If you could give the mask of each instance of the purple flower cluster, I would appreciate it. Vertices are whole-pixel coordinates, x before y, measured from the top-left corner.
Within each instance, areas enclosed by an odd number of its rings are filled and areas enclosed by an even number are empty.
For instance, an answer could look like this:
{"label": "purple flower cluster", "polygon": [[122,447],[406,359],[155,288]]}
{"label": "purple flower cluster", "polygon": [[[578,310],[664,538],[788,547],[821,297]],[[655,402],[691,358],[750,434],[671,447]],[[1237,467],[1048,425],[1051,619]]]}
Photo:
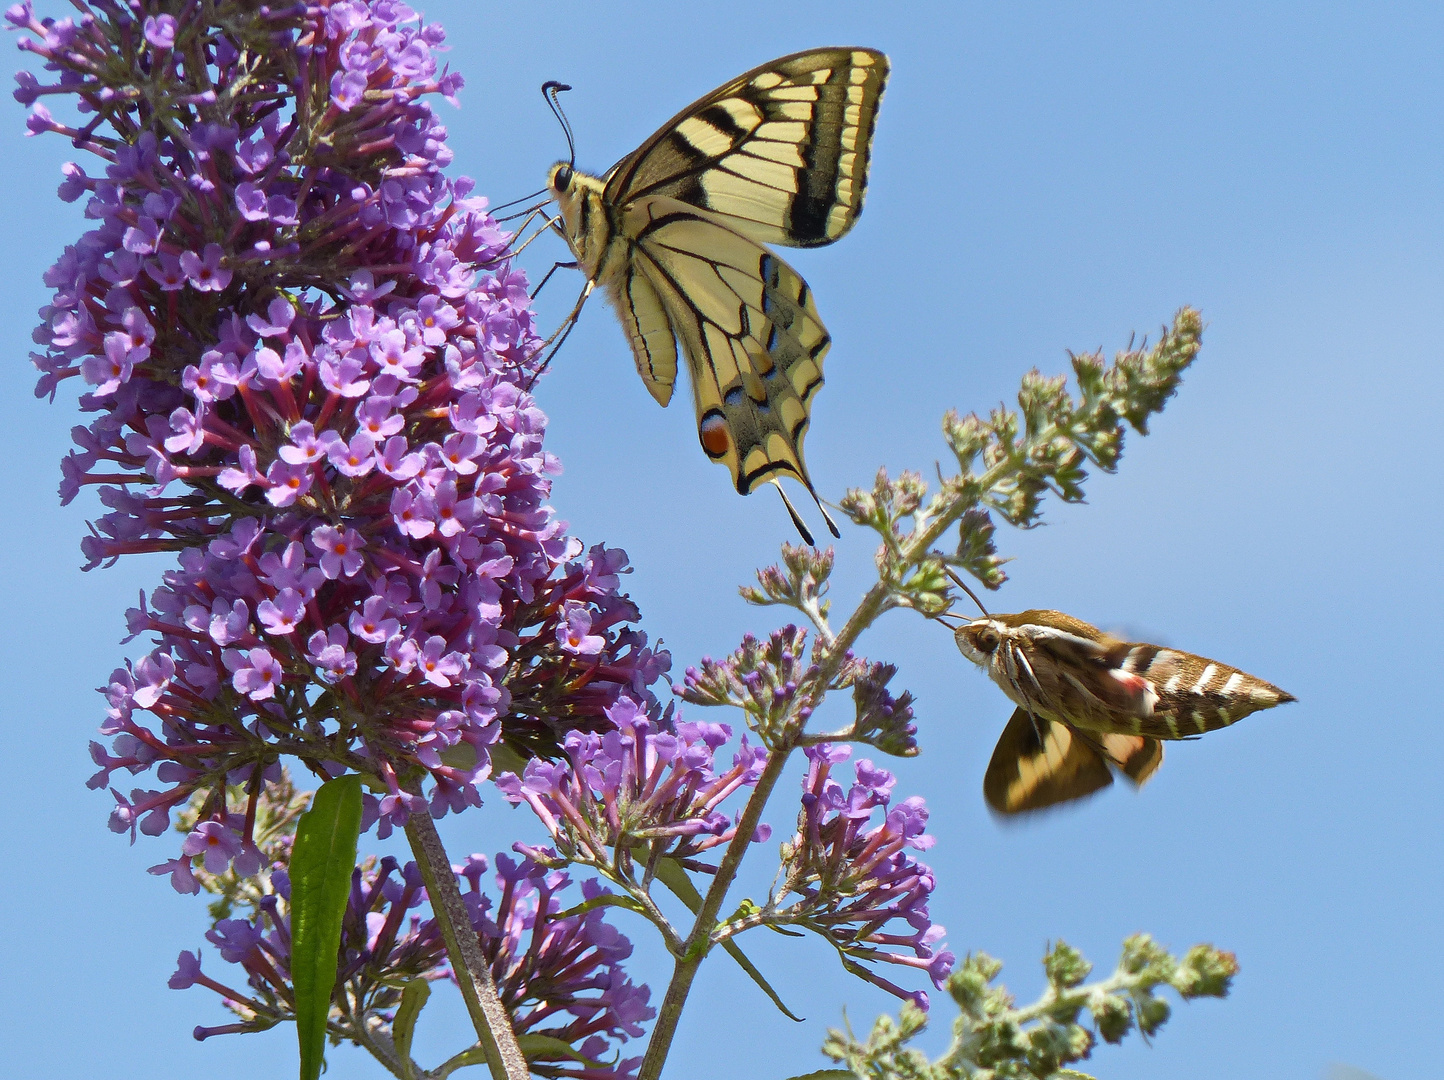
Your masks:
{"label": "purple flower cluster", "polygon": [[[529,1056],[533,1069],[549,1076],[593,1080],[632,1077],[641,1063],[641,1057],[606,1064],[603,1059],[614,1050],[608,1040],[619,1043],[645,1034],[641,1024],[655,1017],[648,986],[632,984],[620,964],[633,952],[628,939],[604,921],[604,907],[596,907],[582,913],[559,917],[563,905],[559,894],[571,883],[566,872],[549,869],[526,856],[518,863],[498,853],[496,882],[502,893],[494,913],[478,882],[488,866],[484,857],[472,854],[464,866],[453,868],[471,884],[463,898],[482,939],[482,950],[517,1034],[548,1036],[575,1049],[587,1062],[577,1063],[571,1053],[540,1050]],[[609,893],[593,879],[580,884],[584,901],[593,901]]]}
{"label": "purple flower cluster", "polygon": [[[898,669],[892,665],[871,662],[848,651],[826,687],[816,685],[820,671],[821,644],[814,640],[809,659],[806,630],[790,624],[771,633],[765,642],[748,633],[736,651],[720,662],[704,656],[700,668],[688,666],[682,683],[673,686],[673,692],[690,703],[708,706],[729,705],[744,709],[767,746],[780,745],[799,735],[821,695],[830,690],[852,688],[857,721],[844,737],[869,744],[895,756],[915,756],[917,748],[911,693],[905,691],[895,697],[886,687]],[[776,567],[759,573],[765,585],[783,580]],[[784,553],[797,558],[798,550],[784,546]],[[823,553],[830,566],[830,553]]]}
{"label": "purple flower cluster", "polygon": [[[616,1045],[642,1034],[641,1023],[653,1017],[648,988],[632,984],[621,965],[633,950],[629,941],[604,921],[602,909],[561,917],[561,892],[571,883],[565,874],[498,854],[495,882],[501,894],[495,902],[479,888],[488,860],[476,854],[453,870],[470,885],[463,895],[499,991],[517,1033],[551,1038],[576,1048],[586,1063],[564,1054],[536,1056],[547,1075],[588,1080],[619,1080],[634,1075],[641,1058],[606,1064]],[[415,912],[427,898],[417,867],[388,857],[355,872],[343,926],[332,1024],[339,1029],[363,1032],[372,1016],[389,1021],[407,980],[448,977],[444,947],[436,922]],[[198,983],[221,994],[241,1022],[194,1029],[197,1040],[219,1034],[261,1030],[291,1017],[289,879],[280,866],[271,869],[272,890],[259,897],[253,918],[220,918],[206,936],[226,962],[241,966],[251,993],[239,992],[202,973],[200,953],[182,952],[170,987],[183,990]],[[583,899],[594,899],[604,891],[591,881],[582,884]]]}
{"label": "purple flower cluster", "polygon": [[[804,779],[799,831],[784,847],[786,890],[802,898],[788,908],[796,922],[822,934],[847,957],[866,962],[887,962],[924,970],[940,989],[956,961],[952,952],[936,951],[946,929],[931,922],[927,902],[935,883],[931,869],[911,856],[905,849],[928,850],[935,840],[924,832],[929,814],[920,796],[890,805],[895,776],[864,758],[855,763],[855,783],[847,790],[830,776],[833,767],[851,757],[851,748],[822,743],[804,750],[810,764]],[[908,993],[860,964],[851,964],[849,969],[899,997],[909,997],[926,1009],[926,992]],[[900,919],[911,929],[907,934],[888,929],[889,922]],[[883,819],[874,824],[875,811],[882,811]]]}
{"label": "purple flower cluster", "polygon": [[[62,133],[106,162],[101,177],[69,165],[60,193],[98,223],[46,275],[55,294],[36,333],[40,396],[75,376],[88,385],[80,405],[97,414],[64,464],[63,500],[94,484],[108,509],[83,545],[91,567],[133,551],[179,551],[179,568],[129,616],[130,635],[157,634],[156,649],[112,676],[94,787],[109,785],[112,770],[156,771],[165,789],[117,793],[112,828],[159,834],[175,804],[209,790],[209,817],[186,842],[186,855],[251,863],[250,814],[227,809],[224,786],[276,779],[280,757],[293,754],[324,775],[355,768],[380,779],[388,794],[367,807],[384,832],[422,804],[421,781],[429,773],[435,813],[474,804],[498,739],[525,753],[554,753],[560,731],[596,725],[622,692],[650,704],[649,686],[670,664],[626,624],[637,612],[617,590],[622,552],[581,548],[546,504],[557,461],[541,448],[545,419],[526,392],[539,350],[524,276],[507,263],[508,240],[466,182],[446,179],[446,133],[422,95],[454,96],[462,79],[436,69],[443,34],[396,0],[324,0],[282,7],[221,0],[181,20],[165,14],[137,21],[124,6],[99,2],[79,20],[37,21],[28,2],[7,11],[9,23],[38,35],[20,42],[59,77],[51,86],[22,74],[17,97],[31,106],[30,131]],[[65,125],[37,101],[41,95],[74,95],[83,126]]]}
{"label": "purple flower cluster", "polygon": [[790,721],[795,726],[807,720],[813,709],[804,702],[792,710],[799,685],[816,677],[819,670],[816,661],[817,646],[814,642],[812,662],[807,658],[807,630],[790,624],[771,633],[765,643],[751,634],[745,635],[738,649],[721,662],[704,656],[700,668],[688,666],[684,674],[684,682],[673,687],[674,693],[691,703],[702,705],[732,705],[746,710],[764,737],[780,737],[780,726]]}
{"label": "purple flower cluster", "polygon": [[[713,756],[732,736],[728,725],[652,719],[629,698],[622,698],[606,712],[615,729],[599,734],[576,731],[565,738],[566,761],[552,763],[533,759],[520,777],[508,772],[497,778],[496,785],[514,804],[525,802],[548,829],[564,858],[599,867],[610,866],[614,858],[628,858],[631,841],[647,841],[651,852],[687,859],[733,839],[737,822],[718,807],[738,789],[755,785],[767,760],[766,753],[748,744],[745,734],[729,768],[718,772]],[[752,838],[755,842],[768,839],[771,830],[764,824]]]}
{"label": "purple flower cluster", "polygon": [[895,756],[916,756],[918,752],[916,737],[917,728],[913,721],[912,696],[909,690],[895,696],[888,690],[888,684],[898,671],[895,665],[871,662],[861,658],[852,658],[850,654],[846,663],[846,677],[851,680],[856,717],[850,736]]}
{"label": "purple flower cluster", "polygon": [[[258,780],[275,781],[284,756],[352,766],[382,780],[390,793],[379,799],[366,793],[367,822],[380,820],[383,839],[419,797],[401,787],[404,769],[425,769],[434,781],[429,808],[438,815],[479,803],[478,783],[490,773],[489,747],[500,738],[524,753],[554,753],[561,731],[609,726],[606,712],[623,692],[653,702],[647,687],[668,668],[669,656],[648,649],[644,633],[618,623],[637,616],[632,603],[615,592],[621,553],[597,548],[533,586],[532,604],[496,603],[485,622],[446,591],[436,595],[452,601],[451,624],[423,602],[387,610],[379,633],[367,624],[383,596],[389,604],[401,595],[397,584],[361,579],[348,588],[302,578],[285,565],[289,554],[305,566],[299,543],[257,556],[262,530],[246,518],[226,537],[182,555],[182,567],[129,616],[132,633],[155,632],[162,644],[130,668],[116,669],[106,690],[110,708],[101,730],[112,742],[90,746],[100,770],[90,779],[91,788],[105,787],[116,769],[139,773],[154,768],[165,788],[116,792],[111,828],[159,835],[169,827],[171,811],[200,791],[221,792],[226,785]],[[219,805],[186,839],[183,856],[242,858],[237,871],[250,867],[250,814],[226,814]],[[298,628],[278,633],[267,621],[289,581],[305,596]],[[556,641],[581,612],[603,644],[592,655],[571,653]],[[495,578],[477,577],[465,587],[500,592]],[[347,650],[342,672],[325,652]],[[186,885],[183,869],[171,866],[178,889]],[[494,658],[490,673],[476,662],[477,655]],[[481,632],[492,641],[474,644]]]}

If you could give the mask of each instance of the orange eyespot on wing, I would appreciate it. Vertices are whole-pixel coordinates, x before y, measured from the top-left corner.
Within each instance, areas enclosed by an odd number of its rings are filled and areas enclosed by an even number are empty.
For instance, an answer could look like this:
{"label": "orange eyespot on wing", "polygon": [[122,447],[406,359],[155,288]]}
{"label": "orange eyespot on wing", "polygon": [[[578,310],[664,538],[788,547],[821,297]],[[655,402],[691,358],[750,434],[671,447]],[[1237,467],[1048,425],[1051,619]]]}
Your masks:
{"label": "orange eyespot on wing", "polygon": [[725,417],[718,411],[713,410],[704,416],[699,425],[699,434],[702,447],[709,457],[715,460],[720,460],[725,458],[733,445]]}

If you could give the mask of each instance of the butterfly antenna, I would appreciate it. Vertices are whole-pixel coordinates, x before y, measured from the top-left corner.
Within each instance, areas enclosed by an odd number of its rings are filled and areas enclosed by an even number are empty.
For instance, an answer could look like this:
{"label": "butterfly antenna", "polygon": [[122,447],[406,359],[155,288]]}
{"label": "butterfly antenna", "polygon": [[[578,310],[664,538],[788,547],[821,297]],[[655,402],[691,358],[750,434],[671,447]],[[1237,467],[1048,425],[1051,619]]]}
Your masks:
{"label": "butterfly antenna", "polygon": [[524,202],[548,193],[548,189],[545,187],[535,192],[511,201],[494,206],[489,207],[489,211],[494,213],[494,211],[504,209],[518,203]]}
{"label": "butterfly antenna", "polygon": [[[815,546],[815,541],[813,536],[794,507],[781,485],[774,476],[770,481],[778,491],[784,505],[791,518],[794,525],[805,542],[809,546]],[[833,525],[835,535],[837,530]],[[832,524],[829,518],[829,526]]]}
{"label": "butterfly antenna", "polygon": [[949,568],[944,567],[947,575],[957,587],[964,591],[976,604],[984,616],[990,617],[990,614],[977,596],[962,579]]}
{"label": "butterfly antenna", "polygon": [[542,87],[542,91],[551,109],[561,125],[569,147],[569,165],[575,168],[575,150],[573,136],[569,124],[559,103],[558,96],[560,92],[572,90],[571,86],[555,81],[546,81]]}

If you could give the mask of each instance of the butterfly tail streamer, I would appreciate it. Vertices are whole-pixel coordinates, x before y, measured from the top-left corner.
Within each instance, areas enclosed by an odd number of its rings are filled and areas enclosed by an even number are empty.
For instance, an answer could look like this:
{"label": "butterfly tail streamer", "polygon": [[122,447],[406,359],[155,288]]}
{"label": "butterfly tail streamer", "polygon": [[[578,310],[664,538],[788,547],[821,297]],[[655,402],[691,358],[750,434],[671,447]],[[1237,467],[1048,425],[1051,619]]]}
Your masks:
{"label": "butterfly tail streamer", "polygon": [[805,543],[809,546],[816,547],[814,536],[807,527],[779,482],[774,477],[770,480],[776,489],[793,523]]}

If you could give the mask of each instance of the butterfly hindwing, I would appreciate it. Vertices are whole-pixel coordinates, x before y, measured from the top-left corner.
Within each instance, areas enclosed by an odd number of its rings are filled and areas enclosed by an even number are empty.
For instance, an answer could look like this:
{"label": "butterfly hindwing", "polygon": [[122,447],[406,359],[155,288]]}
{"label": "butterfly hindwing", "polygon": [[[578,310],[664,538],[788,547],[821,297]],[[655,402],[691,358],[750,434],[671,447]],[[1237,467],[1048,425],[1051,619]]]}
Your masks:
{"label": "butterfly hindwing", "polygon": [[618,287],[608,290],[631,346],[638,372],[653,397],[664,407],[670,402],[675,383],[677,370],[677,355],[674,330],[665,306],[647,276],[633,260],[626,265]]}
{"label": "butterfly hindwing", "polygon": [[1164,748],[1160,740],[1143,736],[1110,733],[1096,736],[1102,754],[1123,772],[1136,786],[1140,786],[1148,780],[1163,762]]}
{"label": "butterfly hindwing", "polygon": [[804,247],[821,246],[835,241],[851,228],[862,208],[876,114],[888,73],[887,57],[871,49],[825,48],[782,57],[736,78],[682,111],[607,174],[605,199],[618,207],[649,197],[669,197],[721,216],[727,225],[759,242]]}
{"label": "butterfly hindwing", "polygon": [[636,243],[633,261],[659,298],[689,366],[701,443],[708,456],[727,465],[737,491],[745,495],[765,481],[786,473],[811,488],[802,455],[802,443],[810,418],[809,405],[822,383],[822,361],[830,342],[805,283],[787,264],[766,249],[708,216],[672,199],[648,199],[628,209],[622,223]]}

